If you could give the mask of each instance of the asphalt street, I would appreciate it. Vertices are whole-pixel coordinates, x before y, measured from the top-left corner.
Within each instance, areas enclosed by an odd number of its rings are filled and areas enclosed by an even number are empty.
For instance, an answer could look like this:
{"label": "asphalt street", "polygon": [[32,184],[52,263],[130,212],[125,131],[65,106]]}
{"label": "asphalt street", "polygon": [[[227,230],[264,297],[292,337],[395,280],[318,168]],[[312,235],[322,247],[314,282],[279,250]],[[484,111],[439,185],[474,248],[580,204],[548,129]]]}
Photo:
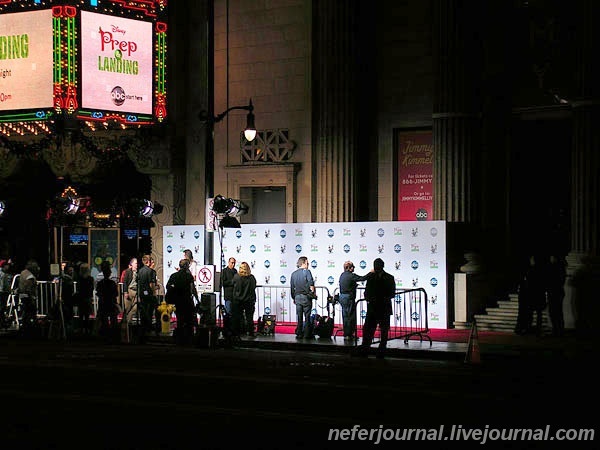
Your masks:
{"label": "asphalt street", "polygon": [[[498,360],[486,365],[470,365],[455,361],[359,358],[344,354],[253,349],[198,349],[156,344],[136,345],[109,345],[93,342],[72,343],[8,339],[0,341],[0,359],[3,442],[10,448],[83,448],[122,449],[217,448],[270,449],[347,447],[353,442],[327,441],[330,428],[398,428],[481,427],[596,427],[597,421],[581,407],[597,393],[595,375],[584,362],[572,361],[566,364],[549,360],[531,362]],[[532,448],[532,442],[513,443],[510,448]],[[410,449],[433,442],[404,442]],[[388,445],[398,449],[398,442],[382,442],[376,446]],[[577,443],[580,449],[590,443]],[[462,445],[476,445],[472,440]],[[368,446],[373,442],[359,442]]]}

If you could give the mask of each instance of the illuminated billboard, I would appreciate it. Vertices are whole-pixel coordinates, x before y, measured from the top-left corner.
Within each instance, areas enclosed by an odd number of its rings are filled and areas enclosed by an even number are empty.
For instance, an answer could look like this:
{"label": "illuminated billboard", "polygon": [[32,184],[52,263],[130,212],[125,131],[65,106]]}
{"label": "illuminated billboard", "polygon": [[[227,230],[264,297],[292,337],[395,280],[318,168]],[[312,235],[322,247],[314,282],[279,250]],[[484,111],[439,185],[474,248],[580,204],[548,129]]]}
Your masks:
{"label": "illuminated billboard", "polygon": [[[167,115],[166,100],[167,0],[125,2],[121,0],[92,0],[75,2],[67,0],[26,0],[22,1],[0,0],[0,125],[29,122],[41,124],[65,113],[87,124],[92,130],[114,121],[126,126],[152,125],[163,122]],[[23,132],[33,131],[25,125]]]}
{"label": "illuminated billboard", "polygon": [[5,14],[0,14],[0,111],[53,108],[53,26],[51,9],[44,10]]}
{"label": "illuminated billboard", "polygon": [[83,11],[81,11],[81,103],[83,109],[117,111],[151,115],[153,104],[153,46],[152,23]]}

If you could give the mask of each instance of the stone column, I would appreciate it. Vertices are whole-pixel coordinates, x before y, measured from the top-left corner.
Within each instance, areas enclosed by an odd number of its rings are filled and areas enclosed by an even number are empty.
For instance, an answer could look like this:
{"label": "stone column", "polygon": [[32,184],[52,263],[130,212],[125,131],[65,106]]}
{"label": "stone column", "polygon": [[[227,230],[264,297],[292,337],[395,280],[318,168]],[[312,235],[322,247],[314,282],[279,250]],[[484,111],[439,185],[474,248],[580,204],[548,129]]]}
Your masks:
{"label": "stone column", "polygon": [[155,224],[155,227],[151,228],[152,250],[153,259],[157,262],[155,269],[157,272],[158,281],[161,287],[161,293],[164,294],[164,285],[167,280],[163,280],[163,270],[164,266],[163,253],[163,227],[168,226],[173,224],[173,217],[175,194],[173,187],[174,183],[174,176],[171,174],[154,174],[150,176],[152,184],[152,200],[156,203],[163,205],[163,210],[160,214],[153,216],[152,220]]}
{"label": "stone column", "polygon": [[[481,37],[476,31],[482,19],[479,9],[479,3],[462,0],[433,1],[433,31],[434,72],[435,80],[433,113],[432,117],[434,158],[433,177],[434,189],[433,220],[447,220],[447,259],[448,279],[454,281],[454,275],[463,263],[463,255],[467,252],[478,251],[478,240],[474,225],[480,218],[479,200],[481,191],[478,158],[480,152],[481,108],[478,93],[479,78],[482,72],[480,43]],[[449,300],[448,322],[452,324],[454,308],[461,299],[451,296]],[[467,311],[474,310],[471,297],[465,306]],[[458,317],[459,322],[465,318]]]}
{"label": "stone column", "polygon": [[577,76],[575,98],[572,102],[573,114],[573,142],[571,166],[571,250],[567,257],[567,272],[566,295],[564,308],[566,328],[572,328],[593,309],[588,303],[595,301],[593,297],[576,299],[577,295],[571,283],[575,274],[581,271],[592,272],[591,277],[599,278],[600,265],[590,263],[590,259],[600,257],[600,200],[598,194],[600,190],[600,139],[597,129],[600,119],[600,95],[598,83],[599,75],[597,58],[599,33],[597,23],[600,12],[600,4],[593,0],[580,0],[574,4],[580,9],[576,12],[580,22],[576,28],[577,37],[576,48],[578,52],[576,72]]}
{"label": "stone column", "polygon": [[[313,220],[323,222],[352,221],[355,213],[355,202],[356,153],[358,149],[358,126],[356,102],[357,98],[355,62],[357,42],[355,2],[314,1],[313,6],[313,75],[314,91],[313,102],[313,185],[312,190]],[[311,170],[307,166],[303,170]]]}
{"label": "stone column", "polygon": [[481,70],[479,41],[475,28],[481,18],[476,12],[478,2],[467,2],[460,0],[451,0],[440,2],[434,2],[434,53],[434,62],[437,66],[435,71],[436,79],[433,118],[434,162],[434,219],[451,222],[472,223],[479,218],[478,183],[477,176],[479,172],[477,161],[480,144],[480,103],[477,94]]}
{"label": "stone column", "polygon": [[152,201],[160,203],[163,207],[163,211],[159,215],[154,215],[152,219],[156,226],[150,230],[152,241],[152,255],[156,263],[155,270],[162,286],[166,280],[162,280],[163,268],[163,225],[173,225],[173,214],[176,196],[174,185],[175,176],[172,171],[171,148],[170,150],[168,139],[160,139],[159,137],[147,136],[145,138],[141,137],[129,148],[127,153],[138,171],[150,176],[152,185],[151,190]]}

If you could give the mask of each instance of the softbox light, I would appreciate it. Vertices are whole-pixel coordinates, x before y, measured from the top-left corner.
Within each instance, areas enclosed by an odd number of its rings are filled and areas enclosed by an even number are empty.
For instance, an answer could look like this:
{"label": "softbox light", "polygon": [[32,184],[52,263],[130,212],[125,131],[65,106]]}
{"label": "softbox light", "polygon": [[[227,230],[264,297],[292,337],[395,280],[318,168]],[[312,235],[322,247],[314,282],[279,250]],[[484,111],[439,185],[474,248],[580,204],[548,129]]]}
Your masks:
{"label": "softbox light", "polygon": [[247,213],[248,213],[248,206],[239,200],[235,200],[231,198],[226,198],[221,195],[217,195],[214,199],[212,209],[217,215],[225,215],[233,217],[238,217]]}
{"label": "softbox light", "polygon": [[64,213],[70,215],[75,215],[79,211],[80,203],[80,199],[78,198],[67,197],[66,200],[64,207]]}
{"label": "softbox light", "polygon": [[150,218],[151,218],[154,213],[154,203],[150,200],[142,200],[142,203],[140,207],[139,213],[141,217]]}

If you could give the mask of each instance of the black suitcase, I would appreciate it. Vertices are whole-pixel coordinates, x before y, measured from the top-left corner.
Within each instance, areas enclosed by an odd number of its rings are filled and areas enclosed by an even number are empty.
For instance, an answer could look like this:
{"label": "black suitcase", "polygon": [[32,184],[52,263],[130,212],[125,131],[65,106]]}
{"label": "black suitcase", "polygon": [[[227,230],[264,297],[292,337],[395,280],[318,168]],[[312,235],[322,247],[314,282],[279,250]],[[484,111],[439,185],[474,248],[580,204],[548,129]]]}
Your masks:
{"label": "black suitcase", "polygon": [[334,322],[335,312],[334,305],[332,308],[331,303],[328,298],[327,307],[327,316],[316,315],[314,322],[314,335],[318,336],[323,339],[330,339],[333,334],[335,326]]}

